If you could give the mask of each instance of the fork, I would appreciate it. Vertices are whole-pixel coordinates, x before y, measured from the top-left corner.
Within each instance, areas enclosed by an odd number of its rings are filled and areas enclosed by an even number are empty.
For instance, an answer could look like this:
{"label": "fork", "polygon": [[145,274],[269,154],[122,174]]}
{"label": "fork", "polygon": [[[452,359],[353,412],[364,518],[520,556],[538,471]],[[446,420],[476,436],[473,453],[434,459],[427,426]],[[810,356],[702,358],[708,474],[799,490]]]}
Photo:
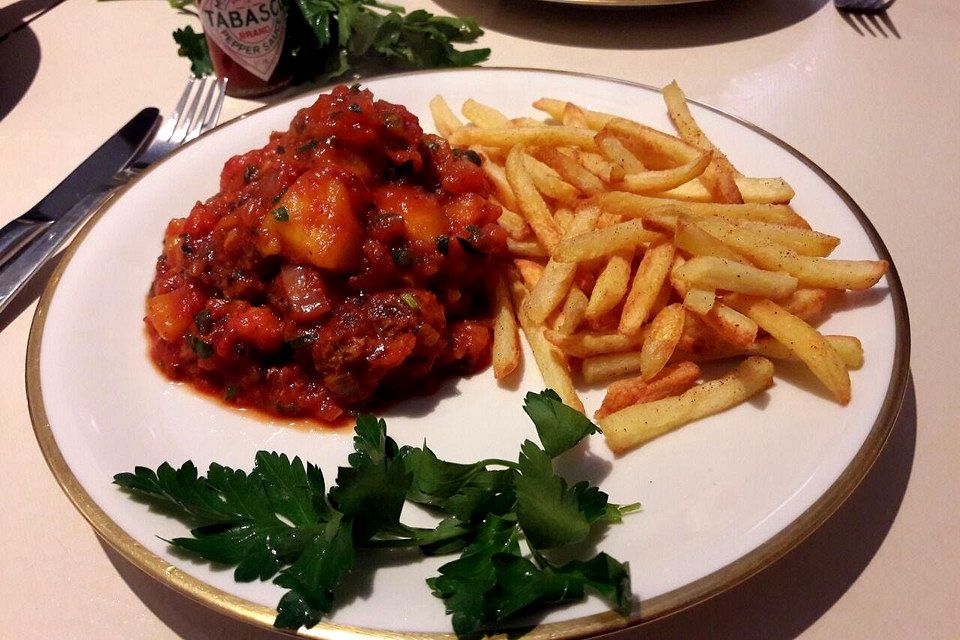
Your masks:
{"label": "fork", "polygon": [[191,75],[172,114],[164,120],[156,135],[147,148],[127,169],[135,175],[186,142],[193,140],[201,134],[215,127],[219,119],[227,84],[227,79],[198,78]]}
{"label": "fork", "polygon": [[[36,223],[36,233],[17,244],[16,253],[0,265],[0,320],[4,318],[3,310],[23,291],[36,288],[26,286],[42,268],[72,236],[76,229],[86,222],[115,189],[130,181],[148,167],[184,143],[194,139],[217,124],[225,95],[226,81],[190,78],[171,116],[165,119],[157,133],[143,152],[104,183],[97,186],[56,219]],[[34,290],[32,296],[23,295],[27,305],[39,292]]]}
{"label": "fork", "polygon": [[881,36],[888,39],[891,34],[898,39],[902,38],[887,13],[888,9],[896,0],[834,0],[835,6],[843,18],[859,36],[863,36],[867,33],[873,37]]}
{"label": "fork", "polygon": [[870,13],[884,11],[891,2],[888,0],[834,0],[835,7],[840,10],[854,12]]}

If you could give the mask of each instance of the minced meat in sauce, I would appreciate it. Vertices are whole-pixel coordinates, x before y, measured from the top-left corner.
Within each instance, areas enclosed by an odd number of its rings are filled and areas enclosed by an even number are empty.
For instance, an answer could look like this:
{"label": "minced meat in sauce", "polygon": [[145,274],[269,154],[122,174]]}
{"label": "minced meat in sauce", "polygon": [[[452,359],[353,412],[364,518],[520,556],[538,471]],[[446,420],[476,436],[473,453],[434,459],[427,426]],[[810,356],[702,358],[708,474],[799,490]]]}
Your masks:
{"label": "minced meat in sauce", "polygon": [[329,423],[371,402],[431,391],[444,377],[476,371],[488,365],[491,339],[487,296],[496,261],[505,255],[505,234],[496,223],[501,208],[487,201],[488,184],[475,154],[451,149],[444,139],[423,132],[416,118],[403,107],[374,99],[370,91],[340,86],[296,114],[288,131],[273,133],[267,146],[229,159],[221,173],[219,193],[168,224],[146,306],[151,358],[167,376],[221,395],[228,402],[290,417],[310,417]]}

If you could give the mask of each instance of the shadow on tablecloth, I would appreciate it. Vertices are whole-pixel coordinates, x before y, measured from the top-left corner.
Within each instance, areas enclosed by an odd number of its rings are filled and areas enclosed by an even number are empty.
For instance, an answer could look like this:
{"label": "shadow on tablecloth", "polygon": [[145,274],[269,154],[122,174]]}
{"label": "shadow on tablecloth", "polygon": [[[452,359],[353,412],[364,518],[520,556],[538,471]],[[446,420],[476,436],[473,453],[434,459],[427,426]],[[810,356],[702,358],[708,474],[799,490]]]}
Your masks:
{"label": "shadow on tablecloth", "polygon": [[20,0],[8,6],[0,8],[0,121],[20,102],[36,76],[40,61],[40,43],[28,25],[64,0]]}
{"label": "shadow on tablecloth", "polygon": [[780,30],[807,18],[824,6],[830,0],[715,0],[684,5],[633,7],[610,7],[571,5],[531,0],[436,0],[439,6],[456,16],[474,17],[483,29],[530,40],[577,47],[628,50],[686,48],[743,40]]}
{"label": "shadow on tablecloth", "polygon": [[[628,631],[609,635],[608,639],[679,640],[739,640],[762,637],[766,640],[788,640],[796,637],[828,611],[866,568],[886,537],[900,508],[912,470],[916,441],[917,420],[915,391],[911,374],[908,381],[903,405],[889,440],[870,472],[850,497],[827,522],[796,548],[770,567],[736,587],[708,601],[667,618]],[[278,634],[253,628],[214,612],[171,590],[142,573],[101,541],[107,556],[121,577],[150,610],[176,634],[189,640],[228,638],[235,640],[276,640]]]}

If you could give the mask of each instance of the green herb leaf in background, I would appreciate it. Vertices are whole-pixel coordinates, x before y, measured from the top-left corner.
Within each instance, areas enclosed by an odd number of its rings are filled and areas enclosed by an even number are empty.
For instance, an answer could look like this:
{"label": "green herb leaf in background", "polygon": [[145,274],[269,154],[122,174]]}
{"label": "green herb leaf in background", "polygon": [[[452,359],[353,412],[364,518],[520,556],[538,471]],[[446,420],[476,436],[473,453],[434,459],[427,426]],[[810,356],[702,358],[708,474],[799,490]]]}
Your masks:
{"label": "green herb leaf in background", "polygon": [[173,39],[178,46],[177,55],[188,59],[191,64],[191,72],[198,77],[213,74],[213,66],[203,33],[196,33],[190,25],[173,31]]}
{"label": "green herb leaf in background", "polygon": [[[378,64],[413,69],[460,67],[476,65],[488,58],[491,50],[485,48],[459,50],[454,45],[474,42],[484,33],[473,19],[433,15],[425,10],[416,10],[408,14],[402,6],[369,0],[294,0],[288,7],[287,35],[293,55],[295,81],[335,79],[359,65]],[[193,75],[202,76],[214,73],[205,37],[188,26],[174,31],[178,55],[189,58]],[[172,7],[183,12],[194,13],[190,8],[194,0],[169,0]]]}

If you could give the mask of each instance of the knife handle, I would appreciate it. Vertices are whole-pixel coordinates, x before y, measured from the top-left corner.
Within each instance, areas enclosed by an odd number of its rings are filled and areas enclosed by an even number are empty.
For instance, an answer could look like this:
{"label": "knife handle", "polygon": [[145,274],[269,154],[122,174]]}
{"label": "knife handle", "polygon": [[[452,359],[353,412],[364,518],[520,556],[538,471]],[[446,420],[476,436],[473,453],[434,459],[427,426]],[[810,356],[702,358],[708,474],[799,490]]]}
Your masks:
{"label": "knife handle", "polygon": [[15,256],[20,250],[52,224],[50,221],[32,221],[27,219],[17,218],[0,228],[0,266]]}
{"label": "knife handle", "polygon": [[85,196],[65,213],[60,219],[47,226],[15,256],[0,266],[0,314],[37,272],[45,264],[64,246],[74,233],[106,200],[110,196],[111,190],[109,186],[102,186]]}

